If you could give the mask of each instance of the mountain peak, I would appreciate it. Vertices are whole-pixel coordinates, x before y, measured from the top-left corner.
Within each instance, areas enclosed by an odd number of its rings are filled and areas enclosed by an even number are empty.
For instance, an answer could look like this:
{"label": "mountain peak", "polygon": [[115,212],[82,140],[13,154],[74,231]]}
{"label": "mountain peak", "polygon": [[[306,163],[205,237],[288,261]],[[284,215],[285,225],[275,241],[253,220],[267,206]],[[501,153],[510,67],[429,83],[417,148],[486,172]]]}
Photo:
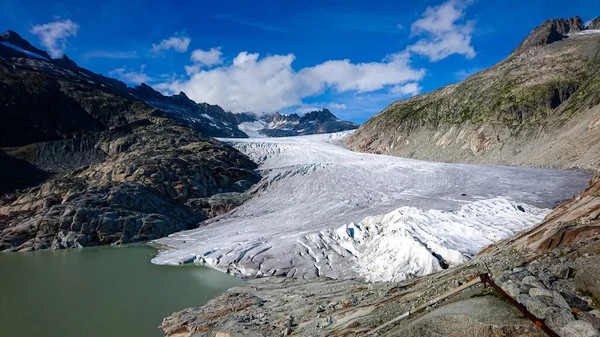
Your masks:
{"label": "mountain peak", "polygon": [[512,53],[519,53],[533,47],[547,45],[562,40],[566,35],[584,30],[585,26],[582,20],[578,15],[568,19],[560,18],[545,21],[534,29]]}
{"label": "mountain peak", "polygon": [[320,110],[318,110],[312,111],[304,115],[303,118],[307,120],[318,120],[322,121],[329,120],[336,120],[337,118],[336,116],[331,113],[328,109],[324,108]]}
{"label": "mountain peak", "polygon": [[64,54],[59,58],[54,60],[54,64],[55,63],[60,66],[67,69],[75,70],[79,69],[79,66],[65,54]]}
{"label": "mountain peak", "polygon": [[24,50],[29,52],[34,53],[45,58],[49,60],[51,59],[50,55],[46,52],[37,48],[32,45],[26,40],[22,38],[19,34],[11,30],[8,30],[0,36],[0,42],[5,42],[11,44]]}
{"label": "mountain peak", "polygon": [[600,17],[597,17],[591,21],[586,28],[586,29],[595,30],[600,30]]}

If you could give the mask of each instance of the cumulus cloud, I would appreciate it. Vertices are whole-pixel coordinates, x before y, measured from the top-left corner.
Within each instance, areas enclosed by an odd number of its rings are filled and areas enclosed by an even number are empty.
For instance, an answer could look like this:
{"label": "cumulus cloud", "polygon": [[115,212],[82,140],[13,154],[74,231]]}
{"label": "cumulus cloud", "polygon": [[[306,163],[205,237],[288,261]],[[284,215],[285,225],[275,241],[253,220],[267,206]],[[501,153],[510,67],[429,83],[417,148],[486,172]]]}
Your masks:
{"label": "cumulus cloud", "polygon": [[36,25],[31,28],[30,32],[38,37],[41,43],[47,50],[50,56],[57,58],[63,54],[66,47],[67,38],[71,36],[76,36],[79,27],[80,26],[69,19],[56,21],[40,25]]}
{"label": "cumulus cloud", "polygon": [[423,37],[418,41],[407,48],[408,51],[426,56],[433,62],[441,60],[453,54],[459,54],[472,59],[476,54],[474,49],[471,45],[471,38],[474,26],[474,20],[465,21],[464,18],[465,11],[467,6],[472,3],[472,0],[450,0],[435,7],[428,7],[422,17],[411,25],[411,35]]}
{"label": "cumulus cloud", "polygon": [[190,37],[182,36],[174,36],[167,39],[162,40],[159,44],[152,44],[152,49],[150,50],[154,53],[161,53],[159,52],[172,49],[179,52],[186,52],[191,41]]}
{"label": "cumulus cloud", "polygon": [[191,55],[192,65],[185,66],[186,73],[189,75],[199,72],[202,67],[211,67],[223,63],[221,47],[216,47],[206,51],[199,49],[194,50]]}
{"label": "cumulus cloud", "polygon": [[417,84],[419,83],[412,82],[411,83],[407,83],[403,85],[397,85],[393,87],[390,89],[390,93],[394,95],[404,96],[408,96],[411,97],[419,94],[420,93],[422,88]]}
{"label": "cumulus cloud", "polygon": [[146,65],[142,64],[139,71],[130,70],[125,67],[118,68],[113,70],[109,71],[109,75],[116,77],[128,83],[135,84],[145,83],[149,82],[153,80],[151,77],[144,73]]}
{"label": "cumulus cloud", "polygon": [[270,55],[261,58],[259,54],[242,51],[229,64],[224,64],[221,48],[212,48],[208,51],[196,49],[191,56],[192,64],[185,67],[187,77],[167,80],[155,85],[156,89],[166,93],[177,93],[182,91],[195,101],[217,104],[232,112],[252,111],[257,112],[272,112],[287,108],[303,110],[313,108],[313,104],[303,104],[303,99],[329,91],[339,97],[343,94],[358,95],[364,98],[363,94],[376,95],[383,94],[378,98],[377,105],[385,99],[418,95],[422,89],[419,84],[425,74],[425,70],[414,66],[410,60],[417,55],[424,55],[433,63],[456,53],[472,59],[475,55],[475,51],[471,45],[471,36],[475,22],[464,20],[466,8],[474,0],[449,0],[437,6],[428,7],[421,17],[410,26],[411,36],[416,39],[415,43],[377,62],[355,63],[348,59],[327,61],[316,65],[295,70],[292,65],[295,59],[294,54],[280,55]]}
{"label": "cumulus cloud", "polygon": [[347,108],[346,104],[340,103],[328,103],[327,105],[326,103],[326,108],[330,109],[331,110],[344,110]]}
{"label": "cumulus cloud", "polygon": [[366,92],[378,90],[388,86],[421,80],[425,70],[412,68],[406,53],[395,54],[388,57],[381,62],[353,63],[349,60],[334,60],[296,71],[291,67],[295,57],[293,54],[283,55],[273,55],[260,58],[258,53],[241,52],[233,59],[232,63],[208,70],[199,70],[191,74],[188,80],[178,80],[157,85],[156,89],[174,93],[184,91],[191,98],[197,101],[217,104],[228,110],[235,112],[247,111],[270,112],[301,104],[303,98],[317,94],[329,89],[339,92]]}

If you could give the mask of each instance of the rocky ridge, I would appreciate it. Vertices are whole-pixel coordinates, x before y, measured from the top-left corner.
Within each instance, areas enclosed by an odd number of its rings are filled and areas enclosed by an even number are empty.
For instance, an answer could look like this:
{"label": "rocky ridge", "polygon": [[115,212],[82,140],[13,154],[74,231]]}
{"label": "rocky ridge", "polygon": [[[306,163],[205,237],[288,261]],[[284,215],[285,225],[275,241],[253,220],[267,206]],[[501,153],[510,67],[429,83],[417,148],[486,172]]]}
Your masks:
{"label": "rocky ridge", "polygon": [[130,242],[154,239],[182,230],[196,227],[203,220],[229,210],[245,200],[245,191],[261,178],[255,172],[256,164],[234,149],[200,133],[196,126],[131,96],[129,89],[123,83],[80,68],[67,57],[53,60],[11,31],[0,36],[0,49],[0,105],[4,123],[0,124],[0,164],[2,175],[0,197],[0,250],[23,251],[51,248],[55,249]]}
{"label": "rocky ridge", "polygon": [[345,144],[355,150],[413,158],[452,162],[566,168],[583,168],[595,170],[600,164],[596,154],[600,149],[600,107],[600,74],[596,66],[600,60],[600,33],[583,30],[581,19],[576,17],[568,20],[560,19],[548,21],[536,28],[505,60],[458,83],[405,100],[395,102],[362,125]]}
{"label": "rocky ridge", "polygon": [[340,120],[327,109],[322,109],[309,112],[301,116],[295,114],[285,115],[278,113],[271,115],[267,115],[263,116],[258,119],[266,124],[259,132],[267,136],[274,137],[283,137],[305,135],[327,133],[331,133],[355,129],[360,126],[354,123]]}

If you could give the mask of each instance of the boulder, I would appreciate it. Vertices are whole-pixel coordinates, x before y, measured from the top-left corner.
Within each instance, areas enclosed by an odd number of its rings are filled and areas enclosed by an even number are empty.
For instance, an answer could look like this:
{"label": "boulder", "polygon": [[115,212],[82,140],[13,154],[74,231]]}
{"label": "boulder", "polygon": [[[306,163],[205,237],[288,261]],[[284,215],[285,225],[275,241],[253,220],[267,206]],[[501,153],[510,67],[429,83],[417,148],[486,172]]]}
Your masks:
{"label": "boulder", "polygon": [[592,324],[581,320],[577,320],[569,323],[563,327],[559,329],[559,333],[561,336],[576,337],[600,337],[600,332],[594,328]]}

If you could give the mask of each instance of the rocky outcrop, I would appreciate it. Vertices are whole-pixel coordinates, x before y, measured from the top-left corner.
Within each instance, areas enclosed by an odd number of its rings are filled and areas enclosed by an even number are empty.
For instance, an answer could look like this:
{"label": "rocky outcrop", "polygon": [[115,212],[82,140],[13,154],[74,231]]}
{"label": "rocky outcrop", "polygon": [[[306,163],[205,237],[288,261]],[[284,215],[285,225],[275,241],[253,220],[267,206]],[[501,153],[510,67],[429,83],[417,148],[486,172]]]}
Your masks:
{"label": "rocky outcrop", "polygon": [[595,30],[600,30],[600,17],[597,17],[590,22],[586,28],[586,29]]}
{"label": "rocky outcrop", "polygon": [[532,47],[547,45],[562,40],[567,34],[578,32],[585,29],[584,24],[581,18],[577,16],[569,19],[555,19],[546,21],[539,26],[535,28],[515,50],[514,53],[520,53]]}
{"label": "rocky outcrop", "polygon": [[470,77],[462,82],[444,87],[435,91],[394,103],[362,125],[346,143],[354,150],[438,161],[568,168],[573,167],[596,169],[600,164],[595,153],[600,150],[598,129],[600,117],[600,74],[595,66],[600,60],[600,34],[572,35],[551,43],[530,45],[539,31],[549,27],[561,34],[580,29],[579,20],[550,20],[534,30],[521,47],[502,62]]}
{"label": "rocky outcrop", "polygon": [[[246,199],[244,192],[260,178],[254,171],[257,165],[236,150],[198,132],[194,124],[147,104],[139,98],[134,97],[124,84],[81,68],[66,56],[52,60],[12,32],[1,35],[10,45],[0,44],[0,116],[4,122],[0,126],[0,250],[23,251],[51,248],[55,249],[132,242],[156,239],[177,231],[197,227],[201,221],[232,209]],[[196,104],[188,100],[186,104]]]}
{"label": "rocky outcrop", "polygon": [[[101,135],[95,147],[102,150],[106,157],[94,164],[69,171],[62,171],[38,187],[6,195],[0,199],[0,250],[23,251],[50,248],[56,249],[115,243],[124,243],[156,239],[174,232],[197,227],[200,222],[238,205],[245,199],[230,192],[241,193],[260,179],[253,171],[255,164],[235,150],[196,133],[186,127],[167,124],[163,126],[159,120],[154,125],[137,127],[127,133],[111,132]],[[197,207],[197,200],[212,200],[216,195],[221,196],[219,203],[208,203],[208,207]]]}
{"label": "rocky outcrop", "polygon": [[22,49],[33,53],[50,60],[51,58],[46,52],[39,49],[33,46],[27,41],[18,34],[12,30],[8,30],[0,36],[0,42],[10,43],[11,44]]}
{"label": "rocky outcrop", "polygon": [[188,98],[186,94],[182,92],[176,95],[168,96],[163,95],[144,83],[129,90],[134,96],[142,99],[147,103],[154,107],[166,112],[170,117],[188,125],[198,131],[204,134],[215,137],[247,138],[246,134],[237,128],[237,118],[235,114],[224,111],[220,106],[203,103],[197,103]]}

